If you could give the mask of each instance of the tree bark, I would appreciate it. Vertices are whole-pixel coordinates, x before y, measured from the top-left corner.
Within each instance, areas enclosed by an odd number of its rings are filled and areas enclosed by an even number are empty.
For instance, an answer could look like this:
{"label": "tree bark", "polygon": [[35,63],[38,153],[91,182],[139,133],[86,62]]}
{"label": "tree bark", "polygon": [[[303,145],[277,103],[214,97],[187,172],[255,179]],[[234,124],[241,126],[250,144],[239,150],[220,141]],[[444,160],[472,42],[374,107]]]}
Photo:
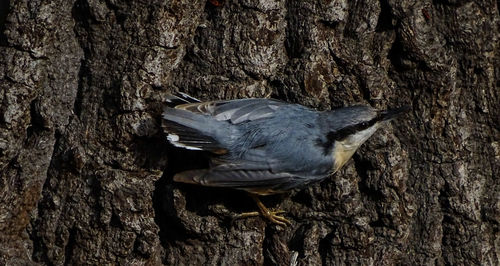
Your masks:
{"label": "tree bark", "polygon": [[[500,13],[497,1],[351,1],[167,0],[155,1],[79,0],[73,1],[7,0],[0,4],[0,264],[16,265],[35,264],[111,264],[224,265],[257,264],[299,265],[394,264],[500,265],[500,52]],[[206,160],[198,153],[179,150],[168,145],[160,127],[161,108],[167,92],[182,91],[204,100],[268,96],[322,110],[360,103],[382,108],[410,105],[412,112],[376,133],[341,171],[320,183],[286,195],[263,198],[266,205],[283,209],[293,225],[284,228],[266,223],[261,217],[235,220],[231,217],[257,208],[243,192],[176,184],[171,179],[176,172],[205,166]]]}

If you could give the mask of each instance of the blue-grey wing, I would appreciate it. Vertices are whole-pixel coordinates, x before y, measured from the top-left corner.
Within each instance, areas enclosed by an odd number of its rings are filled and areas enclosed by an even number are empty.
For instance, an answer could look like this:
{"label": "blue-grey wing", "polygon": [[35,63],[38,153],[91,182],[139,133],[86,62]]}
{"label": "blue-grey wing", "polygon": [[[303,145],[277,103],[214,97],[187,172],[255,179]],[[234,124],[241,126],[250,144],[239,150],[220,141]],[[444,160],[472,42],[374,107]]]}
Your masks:
{"label": "blue-grey wing", "polygon": [[[227,187],[244,190],[257,194],[264,195],[284,192],[295,188],[299,188],[311,183],[321,180],[328,176],[332,167],[329,162],[320,167],[321,162],[312,162],[319,167],[314,169],[304,161],[297,163],[297,160],[292,159],[291,161],[283,161],[277,160],[271,162],[264,160],[260,161],[249,161],[229,162],[217,165],[207,170],[202,170],[203,174],[193,183],[198,183],[206,186]],[[177,181],[192,183],[192,181],[181,180],[178,176]],[[192,180],[193,175],[184,175],[187,179]],[[323,168],[320,172],[318,168]]]}
{"label": "blue-grey wing", "polygon": [[176,96],[172,96],[166,100],[172,103],[179,102],[184,104],[176,105],[175,108],[164,107],[162,127],[168,135],[168,139],[173,146],[196,150],[206,150],[218,154],[228,153],[233,140],[238,138],[240,130],[235,126],[246,122],[272,118],[280,107],[290,105],[277,100],[267,99],[243,99],[222,101],[196,102],[187,95],[181,95],[182,97]]}
{"label": "blue-grey wing", "polygon": [[271,118],[280,106],[288,105],[288,103],[272,99],[249,98],[248,99],[224,100],[184,104],[176,106],[175,108],[185,110],[193,113],[207,115],[212,117],[218,121],[228,121],[233,124],[237,124],[248,121],[252,121],[265,118]]}
{"label": "blue-grey wing", "polygon": [[330,154],[325,154],[323,149],[318,144],[319,130],[315,121],[317,113],[306,109],[293,109],[298,107],[287,107],[292,109],[277,113],[275,118],[241,124],[242,136],[231,149],[232,153],[212,159],[214,165],[204,177],[204,185],[230,187],[243,189],[261,194],[287,190],[320,180],[329,175],[333,168],[333,159]]}
{"label": "blue-grey wing", "polygon": [[215,167],[215,168],[196,170],[192,170],[179,173],[174,176],[174,180],[177,182],[192,183],[206,186],[223,187],[245,190],[256,194],[265,195],[279,193],[303,186],[320,179],[310,176],[309,178],[286,172],[281,172],[275,173],[268,169],[251,169],[245,168],[232,169],[224,167]]}

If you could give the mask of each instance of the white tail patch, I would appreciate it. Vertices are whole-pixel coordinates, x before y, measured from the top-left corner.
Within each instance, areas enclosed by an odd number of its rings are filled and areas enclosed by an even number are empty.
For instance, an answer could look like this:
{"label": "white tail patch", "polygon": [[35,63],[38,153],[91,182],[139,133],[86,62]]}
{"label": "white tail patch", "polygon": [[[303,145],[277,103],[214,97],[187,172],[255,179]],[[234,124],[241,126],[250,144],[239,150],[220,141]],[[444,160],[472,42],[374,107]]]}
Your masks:
{"label": "white tail patch", "polygon": [[190,150],[202,150],[201,148],[197,147],[189,146],[184,144],[178,141],[180,140],[180,139],[178,135],[174,134],[168,134],[167,136],[167,140],[173,145],[176,147],[184,148]]}
{"label": "white tail patch", "polygon": [[174,134],[168,134],[167,139],[169,140],[167,141],[174,142],[179,141],[179,136]]}

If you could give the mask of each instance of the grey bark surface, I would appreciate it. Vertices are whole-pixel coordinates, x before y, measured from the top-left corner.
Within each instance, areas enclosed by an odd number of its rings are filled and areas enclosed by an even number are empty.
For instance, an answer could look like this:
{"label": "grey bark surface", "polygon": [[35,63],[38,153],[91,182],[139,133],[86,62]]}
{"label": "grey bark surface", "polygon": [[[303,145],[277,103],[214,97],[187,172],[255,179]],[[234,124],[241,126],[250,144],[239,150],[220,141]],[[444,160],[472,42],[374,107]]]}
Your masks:
{"label": "grey bark surface", "polygon": [[[20,0],[0,2],[0,255],[0,265],[118,264],[151,265],[259,265],[266,264],[289,265],[430,265],[499,265],[500,257],[500,18],[498,1],[351,1],[177,0],[145,1],[89,0],[61,1]],[[161,107],[168,92],[183,91],[204,100],[268,96],[322,110],[359,103],[381,108],[411,105],[412,112],[376,133],[340,172],[320,183],[303,190],[263,199],[266,205],[283,209],[293,225],[282,229],[259,218],[232,220],[233,215],[257,208],[243,192],[177,184],[172,182],[173,173],[206,165],[200,154],[169,147],[160,128]]]}

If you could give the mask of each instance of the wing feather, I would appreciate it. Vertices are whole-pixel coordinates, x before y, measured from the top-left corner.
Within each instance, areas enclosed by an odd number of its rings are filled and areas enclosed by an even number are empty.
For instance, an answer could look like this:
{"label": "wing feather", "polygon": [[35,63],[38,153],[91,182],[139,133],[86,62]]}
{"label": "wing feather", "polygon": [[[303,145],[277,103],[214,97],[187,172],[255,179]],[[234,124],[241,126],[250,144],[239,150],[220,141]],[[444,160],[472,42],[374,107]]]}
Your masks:
{"label": "wing feather", "polygon": [[[180,173],[174,176],[174,180],[177,182],[196,184],[215,187],[224,187],[245,190],[250,192],[264,195],[265,194],[271,194],[286,191],[300,183],[301,183],[307,180],[291,174],[282,172],[280,173],[273,173],[269,170],[251,170],[247,169],[235,170],[222,170],[219,168],[215,168],[208,170],[193,170]],[[293,182],[296,180],[301,180],[298,182]]]}
{"label": "wing feather", "polygon": [[245,99],[227,100],[182,104],[175,107],[175,108],[189,111],[195,113],[211,116],[219,121],[228,121],[234,124],[244,123],[243,122],[272,117],[275,111],[281,106],[287,104],[287,103],[272,99],[259,99],[251,98],[249,99]]}

